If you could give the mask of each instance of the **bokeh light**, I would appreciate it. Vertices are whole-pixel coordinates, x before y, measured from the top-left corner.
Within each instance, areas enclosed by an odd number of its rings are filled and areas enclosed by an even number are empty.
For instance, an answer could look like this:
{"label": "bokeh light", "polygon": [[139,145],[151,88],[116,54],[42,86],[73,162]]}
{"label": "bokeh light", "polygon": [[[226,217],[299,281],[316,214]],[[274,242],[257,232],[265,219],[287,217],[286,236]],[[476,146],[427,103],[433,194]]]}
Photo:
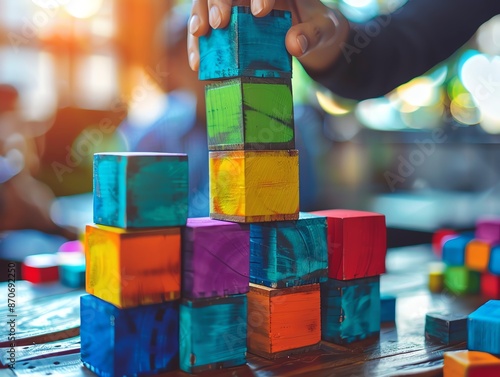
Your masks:
{"label": "bokeh light", "polygon": [[93,16],[98,13],[101,8],[103,4],[103,0],[70,0],[64,7],[68,13],[72,16],[76,18],[84,19],[89,18]]}

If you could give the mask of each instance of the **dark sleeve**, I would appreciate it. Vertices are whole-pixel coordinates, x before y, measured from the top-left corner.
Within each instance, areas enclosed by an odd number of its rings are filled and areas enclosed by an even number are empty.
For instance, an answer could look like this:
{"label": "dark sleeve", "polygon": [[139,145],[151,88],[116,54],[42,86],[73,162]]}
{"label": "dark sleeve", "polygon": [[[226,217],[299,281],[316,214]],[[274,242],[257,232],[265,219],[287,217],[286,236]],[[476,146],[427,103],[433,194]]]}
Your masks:
{"label": "dark sleeve", "polygon": [[321,73],[309,71],[309,75],[315,80],[340,96],[359,100],[381,96],[398,86],[426,72],[440,62],[447,58],[468,41],[482,24],[500,12],[500,0],[410,0],[407,4],[392,14],[378,17],[363,24],[353,24],[348,40],[342,47],[342,53],[334,65]]}

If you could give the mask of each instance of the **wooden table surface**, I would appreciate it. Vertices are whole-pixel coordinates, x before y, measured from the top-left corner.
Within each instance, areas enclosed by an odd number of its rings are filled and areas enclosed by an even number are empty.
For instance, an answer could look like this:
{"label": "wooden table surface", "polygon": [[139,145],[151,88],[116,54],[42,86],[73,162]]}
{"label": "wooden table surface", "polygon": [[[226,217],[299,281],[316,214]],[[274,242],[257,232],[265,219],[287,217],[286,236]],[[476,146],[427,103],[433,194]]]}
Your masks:
{"label": "wooden table surface", "polygon": [[[438,376],[442,374],[442,358],[445,351],[466,348],[466,344],[462,343],[446,346],[426,340],[424,334],[425,313],[435,311],[469,314],[487,300],[479,296],[458,297],[447,292],[432,295],[427,289],[427,268],[429,262],[435,260],[429,245],[419,245],[389,250],[387,257],[387,273],[381,277],[381,292],[397,296],[396,324],[382,324],[380,338],[361,341],[345,346],[339,346],[324,342],[319,350],[296,356],[274,360],[269,360],[248,354],[247,365],[241,367],[202,373],[203,376],[228,376],[232,377],[255,376],[265,377],[278,376],[417,376]],[[17,344],[15,369],[0,369],[0,377],[29,376],[56,376],[73,377],[96,376],[83,367],[80,361],[78,332],[79,316],[78,296],[85,292],[68,290],[58,286],[34,287],[25,282],[17,282],[16,326]],[[6,363],[7,354],[5,325],[0,324],[0,361]],[[166,377],[190,375],[179,371],[161,374]],[[7,306],[0,307],[0,318],[7,318]],[[0,292],[7,292],[6,284],[1,283]]]}

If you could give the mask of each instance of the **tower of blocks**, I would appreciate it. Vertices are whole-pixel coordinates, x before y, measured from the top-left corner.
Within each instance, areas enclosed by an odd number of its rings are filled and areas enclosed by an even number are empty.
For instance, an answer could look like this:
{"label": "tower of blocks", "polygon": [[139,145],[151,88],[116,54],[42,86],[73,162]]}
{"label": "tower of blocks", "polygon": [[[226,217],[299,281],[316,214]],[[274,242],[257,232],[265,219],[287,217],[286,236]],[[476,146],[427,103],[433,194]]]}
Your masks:
{"label": "tower of blocks", "polygon": [[111,153],[94,155],[94,224],[86,226],[85,249],[87,266],[86,275],[86,295],[81,297],[81,356],[83,364],[99,376],[133,376],[158,373],[177,369],[179,364],[179,302],[181,290],[181,227],[186,225],[188,205],[188,169],[187,156],[183,154],[137,153]]}

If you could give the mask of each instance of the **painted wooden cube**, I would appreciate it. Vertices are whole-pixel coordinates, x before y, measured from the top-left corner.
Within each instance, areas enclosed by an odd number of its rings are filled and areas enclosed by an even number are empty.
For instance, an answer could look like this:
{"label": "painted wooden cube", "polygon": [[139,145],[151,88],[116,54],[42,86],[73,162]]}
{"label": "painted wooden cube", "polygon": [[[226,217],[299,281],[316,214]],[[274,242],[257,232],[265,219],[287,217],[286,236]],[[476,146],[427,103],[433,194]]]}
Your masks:
{"label": "painted wooden cube", "polygon": [[85,256],[83,252],[65,252],[63,258],[59,258],[59,277],[61,284],[62,284],[68,287],[77,288],[85,288],[85,277],[86,271]]}
{"label": "painted wooden cube", "polygon": [[500,243],[500,217],[488,216],[480,218],[476,221],[475,238],[493,243]]}
{"label": "painted wooden cube", "polygon": [[81,299],[80,305],[81,321],[80,329],[81,345],[81,358],[84,365],[93,372],[102,377],[129,377],[154,374],[178,369],[179,361],[179,305],[177,301],[125,309],[120,309],[92,295],[83,295]]}
{"label": "painted wooden cube", "polygon": [[467,243],[465,250],[465,265],[471,270],[480,272],[484,272],[488,270],[491,249],[492,245],[489,241],[485,241],[477,239],[473,239]]}
{"label": "painted wooden cube", "polygon": [[320,302],[320,289],[319,284],[305,285],[281,289],[277,289],[251,284],[248,296],[248,352],[270,359],[284,357],[309,351],[318,348],[321,339]]}
{"label": "painted wooden cube", "polygon": [[428,287],[430,292],[437,293],[441,292],[444,287],[444,273],[446,266],[443,262],[433,262],[429,264]]}
{"label": "painted wooden cube", "polygon": [[443,243],[442,250],[442,259],[445,264],[449,266],[465,266],[465,251],[468,243],[473,240],[473,237],[468,235],[459,235],[461,236],[453,237],[448,239]]}
{"label": "painted wooden cube", "polygon": [[294,150],[288,151],[225,151],[209,152],[210,192],[210,218],[243,223],[292,220],[297,220],[299,216],[299,194],[298,151]]}
{"label": "painted wooden cube", "polygon": [[287,150],[295,148],[292,89],[290,80],[244,78],[243,77],[216,83],[206,86],[207,129],[209,150]]}
{"label": "painted wooden cube", "polygon": [[216,80],[241,76],[254,77],[291,78],[292,71],[291,58],[285,47],[285,36],[292,24],[291,12],[286,11],[274,10],[264,17],[253,17],[249,7],[238,6],[233,7],[228,27],[212,30],[205,36],[199,39],[200,60],[199,75],[199,80]]}
{"label": "painted wooden cube", "polygon": [[311,213],[327,217],[328,251],[329,257],[328,274],[329,278],[340,280],[347,280],[375,276],[385,273],[385,260],[387,248],[386,243],[386,228],[384,215],[372,212],[339,209],[333,210],[316,211]]}
{"label": "painted wooden cube", "polygon": [[168,228],[144,230],[131,230],[93,225],[87,225],[86,230],[86,291],[120,308],[157,303],[178,299],[180,295],[181,277],[181,245],[180,228]]}
{"label": "painted wooden cube", "polygon": [[500,300],[490,300],[484,304],[468,316],[468,337],[467,348],[470,350],[486,352],[491,354],[500,355]]}
{"label": "painted wooden cube", "polygon": [[433,234],[432,239],[432,246],[433,252],[439,257],[443,256],[442,255],[442,249],[443,241],[450,238],[454,236],[458,236],[458,234],[456,230],[445,228],[441,229],[439,229]]}
{"label": "painted wooden cube", "polygon": [[466,341],[467,337],[467,315],[463,315],[455,313],[454,314],[448,313],[427,313],[425,321],[425,334],[426,338],[447,345]]}
{"label": "painted wooden cube", "polygon": [[396,297],[391,295],[384,294],[380,296],[380,317],[381,323],[395,322],[396,318]]}
{"label": "painted wooden cube", "polygon": [[250,282],[274,288],[280,288],[318,283],[326,281],[327,277],[328,259],[326,228],[326,218],[307,213],[301,212],[298,220],[292,221],[258,223],[250,225]]}
{"label": "painted wooden cube", "polygon": [[490,299],[494,299],[499,300],[500,298],[500,275],[496,275],[486,272],[481,275],[481,293],[483,297]]}
{"label": "painted wooden cube", "polygon": [[500,275],[500,245],[495,245],[497,246],[492,247],[490,254],[490,259],[488,268],[489,272],[493,274]]}
{"label": "painted wooden cube", "polygon": [[495,377],[500,376],[500,359],[488,353],[475,351],[463,350],[458,351],[445,352],[443,356],[443,377]]}
{"label": "painted wooden cube", "polygon": [[124,228],[138,228],[180,226],[186,225],[188,209],[188,164],[187,155],[181,154],[131,152],[127,153],[99,153],[94,155],[94,223]]}
{"label": "painted wooden cube", "polygon": [[215,220],[208,218],[190,218],[182,232],[182,298],[202,298],[247,293],[249,289],[249,260],[250,238],[248,225],[239,224]]}
{"label": "painted wooden cube", "polygon": [[35,255],[30,255],[25,258],[21,266],[21,273],[22,279],[30,282],[34,284],[49,283],[59,281],[59,276],[58,263],[56,254],[33,254]]}
{"label": "painted wooden cube", "polygon": [[447,290],[457,295],[472,294],[478,293],[480,289],[480,273],[478,272],[469,270],[466,266],[446,266],[444,274],[444,285]]}
{"label": "painted wooden cube", "polygon": [[322,339],[337,344],[345,344],[371,337],[379,335],[381,319],[380,286],[380,276],[371,277],[351,280],[342,280],[330,279],[326,282],[321,284],[321,317]]}
{"label": "painted wooden cube", "polygon": [[217,298],[191,300],[183,299],[180,308],[180,369],[189,373],[197,373],[207,370],[226,368],[246,364],[247,338],[247,299],[246,294]]}

